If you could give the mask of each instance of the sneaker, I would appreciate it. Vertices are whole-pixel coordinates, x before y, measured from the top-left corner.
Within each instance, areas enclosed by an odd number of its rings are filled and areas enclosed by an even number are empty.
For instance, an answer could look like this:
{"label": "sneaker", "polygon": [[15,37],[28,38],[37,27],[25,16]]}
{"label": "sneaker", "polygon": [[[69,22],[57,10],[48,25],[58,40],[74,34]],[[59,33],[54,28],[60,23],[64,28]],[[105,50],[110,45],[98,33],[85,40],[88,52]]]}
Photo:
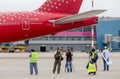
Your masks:
{"label": "sneaker", "polygon": [[60,72],[56,73],[59,74],[60,74]]}
{"label": "sneaker", "polygon": [[38,73],[35,74],[38,75]]}

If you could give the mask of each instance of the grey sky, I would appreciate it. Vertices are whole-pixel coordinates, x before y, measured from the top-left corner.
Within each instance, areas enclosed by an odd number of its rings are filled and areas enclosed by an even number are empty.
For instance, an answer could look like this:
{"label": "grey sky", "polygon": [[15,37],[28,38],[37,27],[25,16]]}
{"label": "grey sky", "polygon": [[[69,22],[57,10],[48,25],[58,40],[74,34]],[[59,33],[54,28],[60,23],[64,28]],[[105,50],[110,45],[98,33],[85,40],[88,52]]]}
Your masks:
{"label": "grey sky", "polygon": [[[0,11],[4,12],[11,11],[31,11],[36,9],[40,7],[46,0],[0,0]],[[120,17],[120,7],[119,9],[120,5],[120,0],[94,0],[94,9],[106,9],[107,11],[99,15],[100,16],[107,16],[116,17]],[[92,9],[91,2],[93,0],[83,0],[82,6],[80,12],[84,12]]]}

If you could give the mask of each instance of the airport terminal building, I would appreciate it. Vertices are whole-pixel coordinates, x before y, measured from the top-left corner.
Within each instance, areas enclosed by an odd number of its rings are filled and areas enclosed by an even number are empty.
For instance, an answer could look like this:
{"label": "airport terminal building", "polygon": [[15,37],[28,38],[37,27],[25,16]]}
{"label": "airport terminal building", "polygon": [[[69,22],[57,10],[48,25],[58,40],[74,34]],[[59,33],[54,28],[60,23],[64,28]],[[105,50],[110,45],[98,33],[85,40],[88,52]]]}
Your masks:
{"label": "airport terminal building", "polygon": [[[49,35],[41,37],[36,38],[29,40],[29,44],[27,45],[26,46],[26,50],[28,50],[32,48],[33,48],[38,51],[45,52],[47,51],[48,52],[56,50],[58,47],[62,47],[64,51],[69,47],[70,47],[72,51],[88,51],[91,46],[91,42],[92,38],[91,33],[92,35],[91,30],[91,26],[85,26],[87,27],[79,28],[75,29],[62,32],[58,33],[54,35]],[[97,49],[102,49],[105,47],[103,46],[107,46],[113,51],[120,51],[120,38],[119,40],[120,34],[120,18],[102,17],[100,18],[99,19],[99,23],[94,26],[94,45],[95,45]]]}
{"label": "airport terminal building", "polygon": [[120,18],[109,18],[111,19],[107,18],[103,19],[105,18],[102,19],[101,17],[101,21],[96,25],[96,35],[97,39],[96,40],[97,48],[103,49],[105,45],[106,46],[110,49],[110,50],[115,52],[120,51]]}
{"label": "airport terminal building", "polygon": [[[64,51],[69,47],[70,47],[72,51],[85,51],[87,46],[88,48],[91,44],[91,27],[87,26],[88,27],[80,28],[76,29],[62,32],[58,33],[54,35],[49,35],[37,38],[35,38],[29,41],[29,45],[25,47],[27,48],[25,49],[29,49],[33,48],[39,51],[46,51],[50,52],[48,51],[53,51],[57,49],[58,47],[62,47]],[[96,39],[96,35],[95,34],[95,39]],[[95,45],[96,43],[96,42],[95,40]]]}

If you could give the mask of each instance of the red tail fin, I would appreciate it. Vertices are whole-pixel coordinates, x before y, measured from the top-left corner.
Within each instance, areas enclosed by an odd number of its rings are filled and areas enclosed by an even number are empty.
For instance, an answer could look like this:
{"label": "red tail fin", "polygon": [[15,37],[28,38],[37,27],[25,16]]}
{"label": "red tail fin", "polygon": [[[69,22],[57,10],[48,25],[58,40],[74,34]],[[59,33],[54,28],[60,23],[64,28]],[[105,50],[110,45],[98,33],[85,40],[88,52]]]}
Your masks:
{"label": "red tail fin", "polygon": [[41,11],[50,12],[63,13],[74,14],[78,13],[78,12],[83,0],[48,0],[37,10]]}

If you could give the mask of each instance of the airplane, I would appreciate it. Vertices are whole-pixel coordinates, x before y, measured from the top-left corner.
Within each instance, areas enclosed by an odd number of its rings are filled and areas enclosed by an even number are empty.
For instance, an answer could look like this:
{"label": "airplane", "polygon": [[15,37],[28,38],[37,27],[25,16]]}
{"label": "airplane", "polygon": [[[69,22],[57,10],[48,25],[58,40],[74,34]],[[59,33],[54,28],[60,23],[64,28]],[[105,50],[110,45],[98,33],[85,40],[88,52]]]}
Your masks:
{"label": "airplane", "polygon": [[81,13],[78,14],[80,8],[82,4],[83,0],[46,0],[44,4],[39,8],[38,9],[33,11],[19,12],[6,12],[4,13],[0,12],[0,43],[5,43],[18,41],[31,39],[32,38],[38,37],[46,35],[55,34],[59,32],[76,28],[83,27],[90,25],[93,25],[98,23],[98,16],[95,15],[97,15],[105,11],[106,10],[93,10]]}

